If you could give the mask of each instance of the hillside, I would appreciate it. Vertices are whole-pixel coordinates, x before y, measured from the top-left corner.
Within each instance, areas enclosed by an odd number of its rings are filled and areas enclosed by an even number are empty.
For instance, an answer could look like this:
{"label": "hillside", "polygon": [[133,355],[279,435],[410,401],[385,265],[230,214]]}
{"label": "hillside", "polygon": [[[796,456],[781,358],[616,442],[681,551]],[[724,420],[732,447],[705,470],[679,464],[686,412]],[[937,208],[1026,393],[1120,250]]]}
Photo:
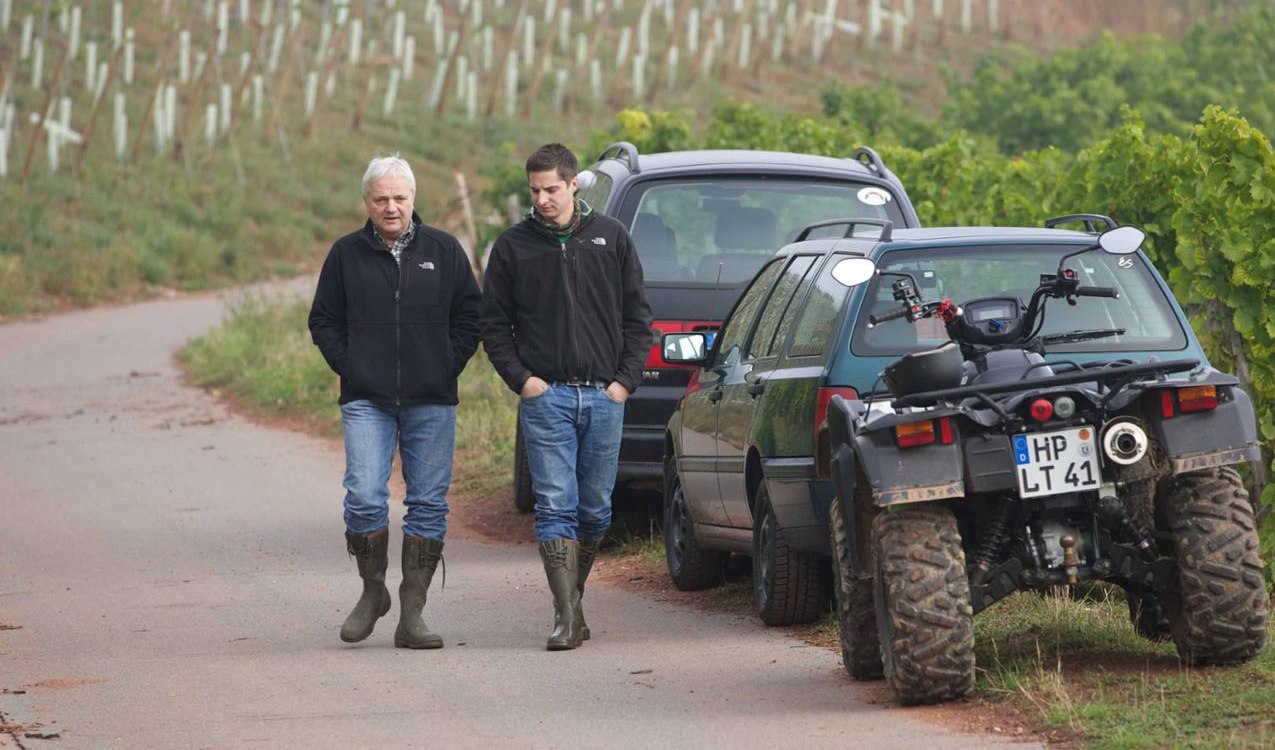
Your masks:
{"label": "hillside", "polygon": [[981,55],[1024,47],[1047,53],[1109,32],[1119,39],[1146,33],[1178,39],[1211,11],[1210,23],[1224,25],[1245,2],[1098,0],[709,0],[534,0],[326,0],[320,4],[289,0],[149,0],[145,2],[0,0],[0,307],[4,316],[151,294],[162,288],[200,288],[312,268],[330,241],[361,220],[356,181],[368,156],[401,151],[418,170],[418,210],[472,242],[455,175],[466,174],[474,197],[485,185],[481,167],[518,158],[529,145],[552,138],[579,144],[629,106],[681,110],[701,119],[722,101],[752,101],[770,110],[817,114],[826,85],[895,82],[909,111],[937,115],[947,95],[942,72],[967,80]]}

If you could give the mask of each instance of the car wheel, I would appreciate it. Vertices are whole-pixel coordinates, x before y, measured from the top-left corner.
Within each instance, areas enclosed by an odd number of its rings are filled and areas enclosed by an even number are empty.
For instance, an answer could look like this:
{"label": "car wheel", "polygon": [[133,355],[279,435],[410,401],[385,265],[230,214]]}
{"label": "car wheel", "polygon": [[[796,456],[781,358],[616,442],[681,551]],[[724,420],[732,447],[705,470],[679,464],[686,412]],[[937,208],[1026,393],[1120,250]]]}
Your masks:
{"label": "car wheel", "polygon": [[955,516],[946,507],[908,507],[880,513],[873,521],[874,568],[874,594],[885,677],[898,701],[906,705],[937,702],[963,696],[971,690],[975,681],[973,614],[964,554]]}
{"label": "car wheel", "polygon": [[1190,665],[1214,665],[1242,663],[1254,657],[1266,643],[1269,606],[1252,507],[1240,477],[1230,467],[1175,477],[1166,493],[1169,526],[1173,536],[1177,564],[1176,585],[1164,597],[1179,656]]}
{"label": "car wheel", "polygon": [[728,556],[726,552],[705,549],[699,544],[674,459],[670,457],[665,460],[665,486],[663,507],[663,532],[668,572],[673,583],[680,590],[686,591],[706,589],[720,585],[724,579],[724,566]]}
{"label": "car wheel", "polygon": [[753,582],[755,606],[759,617],[767,625],[786,625],[813,622],[823,612],[827,564],[817,554],[796,552],[790,549],[784,532],[777,522],[764,480],[758,487],[753,534]]}
{"label": "car wheel", "polygon": [[516,430],[514,456],[513,498],[516,509],[520,512],[525,514],[533,512],[535,499],[522,431],[520,426]]}
{"label": "car wheel", "polygon": [[851,677],[857,680],[874,680],[882,677],[883,669],[873,598],[872,577],[859,575],[850,562],[850,539],[839,502],[834,498],[830,508],[830,523],[834,592],[844,666]]}

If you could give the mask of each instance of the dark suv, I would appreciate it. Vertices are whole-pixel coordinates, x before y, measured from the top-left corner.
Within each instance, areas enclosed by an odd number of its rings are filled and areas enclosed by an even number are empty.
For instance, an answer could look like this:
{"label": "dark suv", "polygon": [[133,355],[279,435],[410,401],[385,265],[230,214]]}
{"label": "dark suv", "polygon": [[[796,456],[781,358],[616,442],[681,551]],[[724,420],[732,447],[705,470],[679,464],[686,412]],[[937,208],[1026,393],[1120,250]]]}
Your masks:
{"label": "dark suv", "polygon": [[[699,365],[665,433],[665,540],[669,573],[679,589],[705,588],[720,583],[728,553],[752,556],[756,610],[768,625],[810,621],[824,610],[830,569],[829,505],[833,497],[827,415],[835,395],[850,401],[877,389],[881,372],[902,355],[941,346],[950,337],[939,319],[902,320],[893,282],[904,275],[915,281],[922,299],[1030,298],[1042,275],[1056,271],[1061,256],[1093,246],[1096,234],[1059,229],[951,228],[893,230],[888,221],[839,221],[839,239],[802,239],[783,248],[757,273],[709,347],[707,337],[691,333],[665,335],[662,355],[671,362]],[[1049,359],[1083,363],[1117,358],[1144,361],[1152,357],[1206,359],[1182,312],[1163,281],[1143,255],[1084,254],[1084,284],[1118,289],[1118,299],[1087,299],[1073,310],[1064,306],[1044,321],[1040,335],[1104,332],[1048,348]],[[877,270],[870,280],[854,277],[867,258]]]}
{"label": "dark suv", "polygon": [[[776,152],[711,150],[640,155],[632,143],[618,142],[606,148],[597,162],[581,173],[581,196],[596,210],[616,218],[628,227],[640,255],[657,338],[647,358],[641,387],[627,403],[617,482],[617,494],[626,487],[659,489],[663,480],[664,429],[695,368],[662,361],[657,337],[664,333],[716,329],[746,284],[775,252],[812,222],[847,216],[888,220],[896,225],[917,226],[919,221],[902,185],[871,148],[861,148],[849,159]],[[516,440],[514,501],[519,510],[529,512],[534,504],[521,436]]]}

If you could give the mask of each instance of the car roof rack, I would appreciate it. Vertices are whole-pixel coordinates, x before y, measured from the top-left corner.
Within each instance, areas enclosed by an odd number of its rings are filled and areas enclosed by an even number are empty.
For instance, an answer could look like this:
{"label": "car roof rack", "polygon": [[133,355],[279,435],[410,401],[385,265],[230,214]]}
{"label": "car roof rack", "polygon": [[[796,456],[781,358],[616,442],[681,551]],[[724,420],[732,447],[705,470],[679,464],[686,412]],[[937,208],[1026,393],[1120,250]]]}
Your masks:
{"label": "car roof rack", "polygon": [[1061,224],[1080,221],[1084,223],[1086,232],[1093,234],[1099,234],[1098,224],[1102,224],[1106,230],[1115,229],[1118,225],[1112,218],[1101,214],[1085,213],[1079,213],[1060,216],[1048,219],[1044,223],[1045,228],[1054,228]]}
{"label": "car roof rack", "polygon": [[628,167],[631,173],[638,174],[640,170],[637,147],[631,143],[626,141],[620,141],[611,144],[604,149],[599,157],[599,161],[604,160],[613,155],[618,159],[622,156]]}
{"label": "car roof rack", "polygon": [[864,218],[842,218],[815,222],[804,227],[799,233],[795,242],[801,242],[807,239],[813,230],[829,226],[846,225],[846,231],[842,238],[852,238],[856,225],[871,225],[880,227],[881,231],[878,240],[882,242],[890,242],[892,238],[893,221],[886,219]]}
{"label": "car roof rack", "polygon": [[886,169],[879,155],[872,148],[865,146],[861,146],[853,154],[852,158],[859,162],[872,171],[881,176],[885,175]]}

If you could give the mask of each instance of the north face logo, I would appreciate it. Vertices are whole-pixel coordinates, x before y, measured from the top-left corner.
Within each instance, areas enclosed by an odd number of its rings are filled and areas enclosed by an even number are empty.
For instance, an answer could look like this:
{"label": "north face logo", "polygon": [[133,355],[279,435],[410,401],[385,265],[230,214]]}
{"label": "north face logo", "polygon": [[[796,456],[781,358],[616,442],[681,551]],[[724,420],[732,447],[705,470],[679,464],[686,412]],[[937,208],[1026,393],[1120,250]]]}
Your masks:
{"label": "north face logo", "polygon": [[596,237],[592,239],[592,243],[596,245],[603,246],[607,244],[605,238],[601,237]]}
{"label": "north face logo", "polygon": [[419,267],[424,270],[434,270],[435,267],[433,263],[429,261],[425,261],[421,263],[420,262]]}

